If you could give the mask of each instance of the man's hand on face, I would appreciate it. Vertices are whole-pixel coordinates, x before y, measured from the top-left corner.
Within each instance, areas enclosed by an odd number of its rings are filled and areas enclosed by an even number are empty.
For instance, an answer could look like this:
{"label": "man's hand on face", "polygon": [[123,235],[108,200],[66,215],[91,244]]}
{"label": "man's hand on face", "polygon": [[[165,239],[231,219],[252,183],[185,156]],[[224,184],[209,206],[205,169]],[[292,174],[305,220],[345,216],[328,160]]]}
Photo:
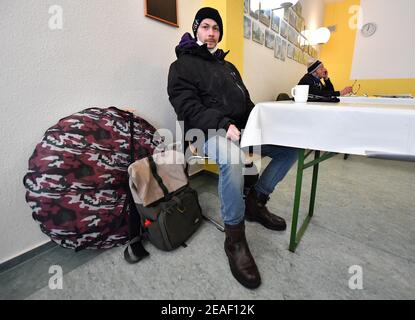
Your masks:
{"label": "man's hand on face", "polygon": [[239,141],[240,137],[240,133],[241,134],[239,130],[235,125],[231,124],[228,129],[226,134],[226,138],[231,140],[232,141]]}
{"label": "man's hand on face", "polygon": [[328,80],[329,76],[328,75],[328,71],[326,70],[323,75],[324,80]]}
{"label": "man's hand on face", "polygon": [[351,86],[347,86],[349,87],[345,87],[342,91],[340,91],[341,96],[347,95],[348,94],[352,92],[352,88]]}

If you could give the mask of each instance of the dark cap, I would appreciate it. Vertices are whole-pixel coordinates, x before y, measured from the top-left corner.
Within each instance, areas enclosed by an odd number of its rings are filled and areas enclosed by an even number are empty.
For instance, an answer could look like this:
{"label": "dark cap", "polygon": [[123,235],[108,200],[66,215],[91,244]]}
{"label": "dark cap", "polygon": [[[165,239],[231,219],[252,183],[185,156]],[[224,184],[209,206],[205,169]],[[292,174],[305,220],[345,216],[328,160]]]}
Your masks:
{"label": "dark cap", "polygon": [[315,61],[310,63],[307,70],[308,70],[308,73],[313,74],[311,73],[315,72],[322,63],[321,61],[317,60]]}
{"label": "dark cap", "polygon": [[196,37],[197,31],[199,26],[203,20],[208,18],[214,20],[218,25],[220,33],[219,39],[219,43],[222,39],[223,35],[223,26],[222,19],[219,13],[216,9],[209,7],[204,7],[199,10],[196,14],[192,27],[193,32],[195,39]]}

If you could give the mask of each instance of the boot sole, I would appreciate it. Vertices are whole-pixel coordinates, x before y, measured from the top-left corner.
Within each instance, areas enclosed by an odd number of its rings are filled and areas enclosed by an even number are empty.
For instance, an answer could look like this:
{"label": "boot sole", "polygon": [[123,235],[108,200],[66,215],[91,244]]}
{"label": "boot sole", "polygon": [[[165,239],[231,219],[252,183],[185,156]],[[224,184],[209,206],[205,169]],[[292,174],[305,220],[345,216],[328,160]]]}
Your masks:
{"label": "boot sole", "polygon": [[286,229],[286,225],[281,227],[276,227],[268,226],[259,221],[255,219],[253,219],[245,215],[245,220],[251,222],[255,222],[260,224],[264,227],[271,230],[276,231],[285,231]]}

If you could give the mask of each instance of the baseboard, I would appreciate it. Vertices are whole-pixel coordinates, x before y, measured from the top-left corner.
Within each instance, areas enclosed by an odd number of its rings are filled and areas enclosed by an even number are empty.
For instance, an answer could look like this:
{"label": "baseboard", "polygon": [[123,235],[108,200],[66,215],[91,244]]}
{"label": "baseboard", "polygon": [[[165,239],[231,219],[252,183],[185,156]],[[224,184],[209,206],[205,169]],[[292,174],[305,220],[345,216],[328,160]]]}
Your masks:
{"label": "baseboard", "polygon": [[47,251],[57,246],[54,242],[50,241],[37,247],[22,254],[15,257],[0,264],[0,274],[9,270],[33,258],[38,255]]}

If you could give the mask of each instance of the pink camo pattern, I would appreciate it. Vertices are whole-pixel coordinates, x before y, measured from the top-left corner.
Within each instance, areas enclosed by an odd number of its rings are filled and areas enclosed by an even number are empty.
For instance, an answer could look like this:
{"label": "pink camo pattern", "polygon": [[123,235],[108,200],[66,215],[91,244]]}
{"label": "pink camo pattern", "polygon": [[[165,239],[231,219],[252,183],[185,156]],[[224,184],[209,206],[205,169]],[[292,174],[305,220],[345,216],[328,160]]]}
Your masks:
{"label": "pink camo pattern", "polygon": [[[36,147],[29,161],[28,171],[24,178],[24,184],[26,188],[26,200],[32,210],[32,216],[40,225],[41,230],[55,242],[64,247],[80,250],[86,248],[110,248],[128,242],[128,206],[125,206],[128,183],[127,169],[130,163],[130,129],[129,114],[114,107],[104,108],[92,107],[62,119],[55,125],[46,131],[41,142]],[[134,141],[136,160],[145,156],[142,147],[151,155],[160,141],[155,138],[155,128],[145,120],[134,115]]]}

